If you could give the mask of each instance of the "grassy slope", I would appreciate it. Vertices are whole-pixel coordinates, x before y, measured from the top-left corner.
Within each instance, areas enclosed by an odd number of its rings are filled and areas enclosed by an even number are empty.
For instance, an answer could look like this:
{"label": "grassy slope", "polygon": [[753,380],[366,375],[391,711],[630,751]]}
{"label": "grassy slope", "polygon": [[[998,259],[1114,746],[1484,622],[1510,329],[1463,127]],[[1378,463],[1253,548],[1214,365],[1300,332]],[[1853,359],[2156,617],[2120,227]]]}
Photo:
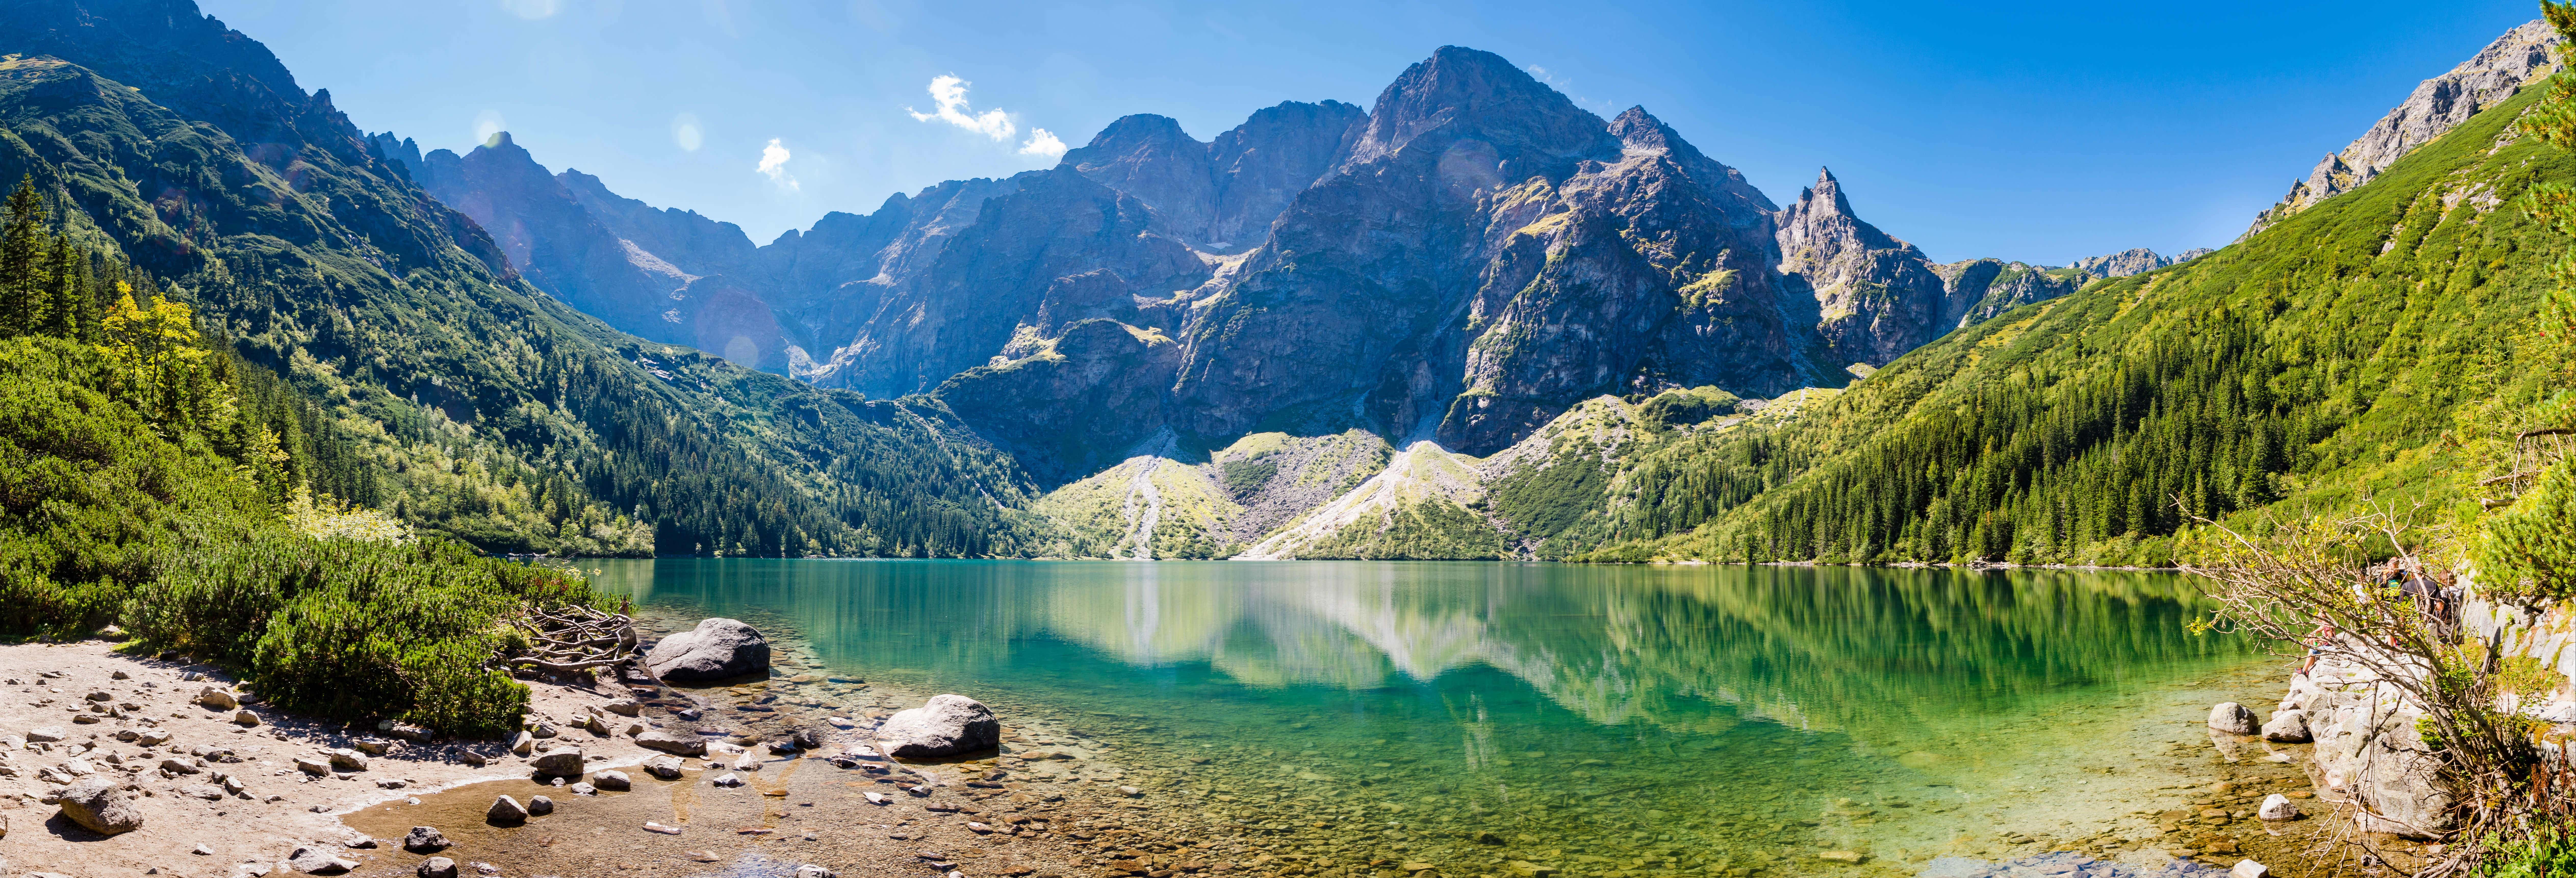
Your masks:
{"label": "grassy slope", "polygon": [[[2089,454],[2135,450],[2117,429],[2083,428],[2097,391],[2165,351],[2199,350],[2221,360],[2195,372],[2231,378],[2234,388],[2175,381],[2143,388],[2145,404],[2181,411],[2220,395],[2248,401],[2226,422],[2200,430],[2265,431],[2289,439],[2258,467],[2232,466],[2245,492],[2202,501],[2223,511],[2347,508],[2371,497],[2418,499],[2465,518],[2469,484],[2496,471],[2501,437],[2531,425],[2549,373],[2558,368],[2527,329],[2547,280],[2548,239],[2509,202],[2535,181],[2576,176],[2576,162],[2526,143],[2496,144],[2509,123],[2538,93],[2536,89],[2491,110],[2403,160],[2375,182],[2292,218],[2243,243],[2182,266],[2095,285],[2073,296],[2023,308],[1947,337],[1897,360],[1811,417],[1785,428],[1738,433],[1668,446],[1636,467],[1634,498],[1617,509],[1626,543],[1590,556],[1602,560],[1690,557],[1937,561],[1979,556],[2035,562],[2156,563],[2173,557],[2172,527],[2135,527],[2082,539],[2007,539],[1998,546],[1897,538],[1868,541],[1820,531],[1782,541],[1783,528],[1828,507],[1847,533],[1921,531],[1934,513],[2012,515],[2045,525],[2050,510],[2029,508],[2043,493],[2076,491]],[[2002,399],[2029,408],[2029,420],[1985,433],[1999,442],[1946,452],[1952,470],[1910,479],[1890,465],[1912,460],[1907,445],[1957,433],[1953,424]],[[2193,487],[2231,466],[2187,444],[2169,451],[2199,467]],[[2211,335],[2242,331],[2251,341],[2233,354],[2217,354]]]}

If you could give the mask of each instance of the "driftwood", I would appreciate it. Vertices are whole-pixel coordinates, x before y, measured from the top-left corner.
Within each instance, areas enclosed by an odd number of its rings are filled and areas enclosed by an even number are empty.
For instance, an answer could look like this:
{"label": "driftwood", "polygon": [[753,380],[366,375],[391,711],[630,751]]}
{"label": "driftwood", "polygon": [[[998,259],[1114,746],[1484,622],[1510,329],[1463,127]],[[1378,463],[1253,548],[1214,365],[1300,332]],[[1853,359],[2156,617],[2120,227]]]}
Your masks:
{"label": "driftwood", "polygon": [[569,606],[553,612],[531,606],[504,621],[523,636],[527,644],[524,650],[505,644],[485,664],[501,669],[527,667],[555,674],[573,674],[604,667],[614,667],[633,660],[637,656],[639,637],[630,615],[623,611],[613,613],[580,606]]}

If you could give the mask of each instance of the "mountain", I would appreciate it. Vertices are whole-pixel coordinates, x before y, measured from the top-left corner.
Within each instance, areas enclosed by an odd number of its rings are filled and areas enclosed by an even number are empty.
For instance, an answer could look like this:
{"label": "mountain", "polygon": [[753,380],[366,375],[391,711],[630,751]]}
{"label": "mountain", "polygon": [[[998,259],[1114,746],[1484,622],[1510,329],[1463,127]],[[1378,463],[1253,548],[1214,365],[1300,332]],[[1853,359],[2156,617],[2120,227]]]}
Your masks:
{"label": "mountain", "polygon": [[[1072,554],[1251,549],[1336,499],[1308,475],[1354,490],[1386,466],[1435,461],[1418,443],[1471,460],[1510,449],[1595,397],[1768,399],[1806,387],[1840,385],[1960,326],[2077,289],[2093,275],[1987,260],[1944,266],[1861,219],[1829,171],[1785,209],[1640,107],[1604,121],[1492,53],[1447,46],[1401,73],[1366,110],[1335,101],[1281,103],[1204,142],[1163,116],[1121,117],[1053,168],[1000,179],[951,181],[754,246],[729,225],[619,197],[589,175],[548,172],[503,136],[460,157],[377,141],[439,196],[493,229],[532,282],[630,332],[724,352],[775,317],[773,341],[745,341],[743,363],[884,398],[928,393],[1058,496],[1037,508],[1059,527],[1049,550]],[[1296,491],[1227,481],[1226,474],[1297,461]],[[1475,494],[1444,489],[1417,495],[1465,511]],[[740,307],[715,308],[710,279]],[[508,175],[455,172],[485,165],[510,168]]]}
{"label": "mountain", "polygon": [[[1962,329],[1901,357],[1841,394],[1792,418],[1739,417],[1676,442],[1637,445],[1605,461],[1595,509],[1618,544],[1587,557],[2122,564],[2170,564],[2193,553],[2192,515],[2252,525],[2262,516],[2392,506],[2473,531],[2491,492],[2479,480],[2511,475],[2519,431],[2564,423],[2547,401],[2565,384],[2564,349],[2533,320],[2554,284],[2547,258],[2565,239],[2510,203],[2536,186],[2576,176],[2576,157],[2521,136],[2510,125],[2541,93],[2530,88],[2479,110],[2342,193],[2283,214],[2229,248],[2169,267],[2108,280]],[[2120,253],[2099,265],[2122,270],[2152,260]]]}
{"label": "mountain", "polygon": [[[694,351],[624,335],[532,286],[513,267],[511,246],[547,253],[557,230],[533,221],[507,245],[435,198],[333,106],[326,92],[305,93],[269,51],[181,0],[55,0],[0,5],[0,177],[26,177],[64,213],[68,232],[163,280],[247,360],[277,372],[318,403],[325,432],[346,433],[380,491],[376,501],[425,531],[453,536],[490,551],[616,553],[719,551],[752,554],[981,554],[1011,549],[1029,490],[1015,466],[934,402],[880,403],[736,367]],[[539,181],[499,164],[469,172],[497,191],[526,193],[570,229],[586,229],[577,203],[543,202]],[[564,264],[605,264],[600,251],[564,251]]]}
{"label": "mountain", "polygon": [[2304,180],[2296,181],[2280,202],[2260,213],[2243,237],[2251,236],[2288,217],[2376,178],[2409,152],[2434,141],[2482,111],[2516,95],[2523,86],[2549,73],[2556,66],[2550,55],[2562,40],[2544,21],[2534,20],[2511,30],[2450,71],[2422,82],[2409,96],[2345,149],[2323,157]]}

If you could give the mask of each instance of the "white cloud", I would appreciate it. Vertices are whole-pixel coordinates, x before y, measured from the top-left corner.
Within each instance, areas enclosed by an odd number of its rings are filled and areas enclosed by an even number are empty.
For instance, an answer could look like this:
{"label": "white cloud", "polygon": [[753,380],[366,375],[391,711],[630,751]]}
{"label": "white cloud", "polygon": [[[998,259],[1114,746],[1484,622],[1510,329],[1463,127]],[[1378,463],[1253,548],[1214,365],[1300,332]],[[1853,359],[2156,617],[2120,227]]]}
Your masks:
{"label": "white cloud", "polygon": [[998,142],[1009,140],[1017,129],[1004,110],[995,109],[979,114],[974,113],[969,105],[966,93],[971,84],[952,74],[934,77],[927,88],[936,103],[934,112],[926,113],[907,107],[907,112],[918,121],[943,121],[989,137]]}
{"label": "white cloud", "polygon": [[781,139],[773,138],[765,146],[756,170],[760,173],[766,175],[775,183],[789,190],[799,189],[799,184],[793,176],[787,173],[785,166],[791,156],[790,151],[782,145]]}
{"label": "white cloud", "polygon": [[1025,155],[1043,156],[1052,159],[1060,159],[1067,151],[1067,145],[1055,135],[1044,128],[1033,128],[1031,137],[1022,146],[1018,153]]}
{"label": "white cloud", "polygon": [[684,151],[695,152],[703,146],[703,132],[701,124],[697,117],[689,113],[681,113],[676,115],[672,123],[672,131],[675,144]]}

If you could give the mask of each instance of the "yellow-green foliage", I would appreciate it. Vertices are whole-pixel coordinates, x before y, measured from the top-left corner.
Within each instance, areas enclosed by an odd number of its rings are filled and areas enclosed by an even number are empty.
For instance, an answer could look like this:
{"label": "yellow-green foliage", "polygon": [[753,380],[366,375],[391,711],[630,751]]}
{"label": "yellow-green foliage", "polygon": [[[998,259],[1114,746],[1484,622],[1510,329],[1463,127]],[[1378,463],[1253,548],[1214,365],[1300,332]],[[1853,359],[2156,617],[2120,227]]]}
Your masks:
{"label": "yellow-green foliage", "polygon": [[2499,513],[2489,516],[2473,551],[2482,588],[2496,595],[2566,597],[2576,593],[2576,464],[2562,462],[2547,468],[2531,491]]}

